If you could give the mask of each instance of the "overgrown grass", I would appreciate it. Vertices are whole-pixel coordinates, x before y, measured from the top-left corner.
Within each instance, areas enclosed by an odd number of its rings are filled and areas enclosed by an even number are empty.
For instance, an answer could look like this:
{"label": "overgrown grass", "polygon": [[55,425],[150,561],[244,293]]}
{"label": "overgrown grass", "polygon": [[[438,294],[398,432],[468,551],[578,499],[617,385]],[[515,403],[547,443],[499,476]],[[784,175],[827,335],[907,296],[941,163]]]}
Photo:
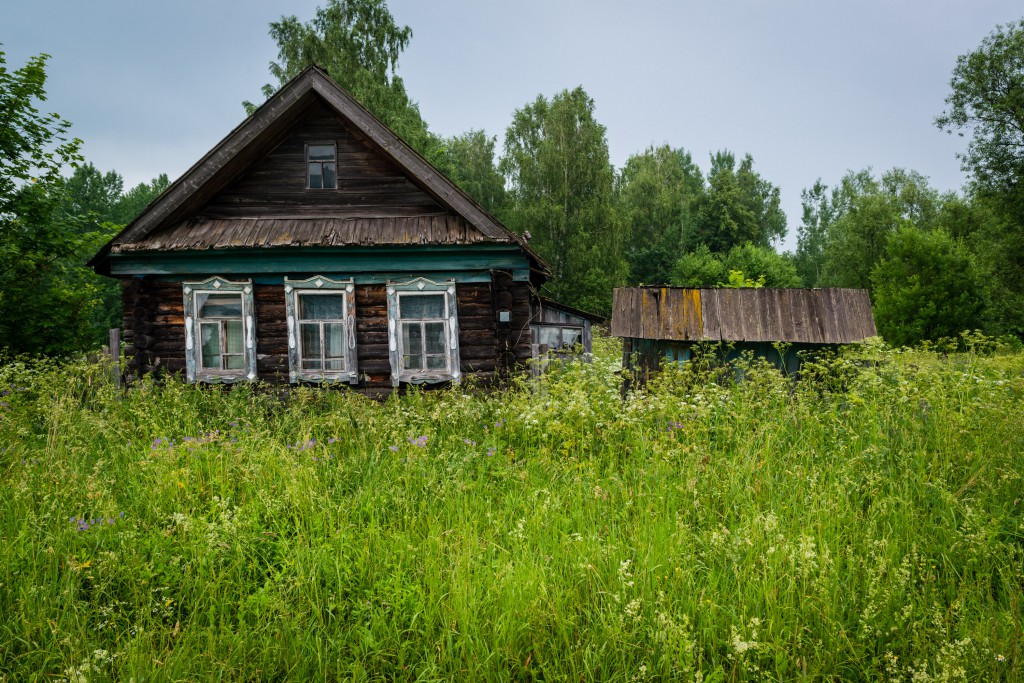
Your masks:
{"label": "overgrown grass", "polygon": [[282,680],[914,680],[1020,680],[1022,594],[1024,590],[1024,356],[901,352],[873,347],[813,366],[799,382],[754,364],[737,385],[727,373],[698,367],[666,371],[648,391],[621,399],[610,341],[596,363],[572,365],[542,380],[497,393],[417,393],[380,404],[346,392],[298,390],[287,401],[268,391],[143,384],[123,393],[103,381],[101,367],[11,363],[0,370],[0,499],[0,680]]}

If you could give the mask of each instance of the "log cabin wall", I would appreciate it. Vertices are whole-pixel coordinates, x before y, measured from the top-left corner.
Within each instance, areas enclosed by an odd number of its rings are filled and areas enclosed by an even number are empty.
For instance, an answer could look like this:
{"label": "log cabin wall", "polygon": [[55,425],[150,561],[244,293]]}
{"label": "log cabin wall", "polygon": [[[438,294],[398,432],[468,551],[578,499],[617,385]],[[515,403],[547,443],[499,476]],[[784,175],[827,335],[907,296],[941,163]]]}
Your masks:
{"label": "log cabin wall", "polygon": [[[501,289],[496,296],[491,283],[461,283],[456,285],[459,327],[460,365],[463,376],[487,386],[503,378],[513,366],[527,362],[531,356],[530,311],[530,291],[528,283],[513,281],[499,274]],[[131,377],[165,372],[183,377],[185,372],[185,335],[182,282],[156,280],[152,278],[122,278],[123,317],[127,374]],[[371,396],[385,396],[393,391],[388,353],[388,325],[385,284],[356,285],[356,342],[361,381],[354,389]],[[275,384],[288,384],[288,337],[283,284],[256,284],[253,291],[256,325],[257,372],[260,380]],[[513,312],[509,328],[499,330],[494,302],[499,300]]]}

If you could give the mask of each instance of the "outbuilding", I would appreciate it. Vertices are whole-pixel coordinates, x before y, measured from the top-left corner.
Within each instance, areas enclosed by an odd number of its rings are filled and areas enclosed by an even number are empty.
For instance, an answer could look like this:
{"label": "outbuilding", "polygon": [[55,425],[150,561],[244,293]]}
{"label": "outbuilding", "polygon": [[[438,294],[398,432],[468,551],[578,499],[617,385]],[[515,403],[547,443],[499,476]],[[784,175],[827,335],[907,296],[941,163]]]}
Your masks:
{"label": "outbuilding", "polygon": [[863,290],[834,288],[814,289],[637,287],[615,289],[610,334],[623,339],[623,364],[643,381],[664,362],[686,362],[691,358],[697,343],[719,343],[724,360],[732,360],[746,353],[761,357],[791,373],[799,369],[801,353],[838,345],[863,341],[877,334],[867,292]]}

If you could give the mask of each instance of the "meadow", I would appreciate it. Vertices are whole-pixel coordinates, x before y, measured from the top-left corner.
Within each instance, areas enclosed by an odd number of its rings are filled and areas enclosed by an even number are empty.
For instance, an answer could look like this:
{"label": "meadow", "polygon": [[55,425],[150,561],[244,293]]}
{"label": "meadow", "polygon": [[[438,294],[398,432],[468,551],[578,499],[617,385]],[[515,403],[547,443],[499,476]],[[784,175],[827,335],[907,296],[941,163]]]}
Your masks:
{"label": "meadow", "polygon": [[614,340],[599,340],[595,362],[572,364],[494,393],[463,389],[411,393],[379,403],[345,391],[295,390],[287,397],[261,387],[213,388],[143,382],[126,391],[111,385],[102,364],[6,361],[0,378],[0,681],[289,681],[293,680],[722,681],[768,680],[1011,681],[1024,679],[1022,620],[1024,609],[1024,355],[969,336],[962,350],[893,350],[874,343],[810,364],[798,380],[750,361],[736,383],[734,371],[701,362],[663,372],[646,390],[621,396]]}

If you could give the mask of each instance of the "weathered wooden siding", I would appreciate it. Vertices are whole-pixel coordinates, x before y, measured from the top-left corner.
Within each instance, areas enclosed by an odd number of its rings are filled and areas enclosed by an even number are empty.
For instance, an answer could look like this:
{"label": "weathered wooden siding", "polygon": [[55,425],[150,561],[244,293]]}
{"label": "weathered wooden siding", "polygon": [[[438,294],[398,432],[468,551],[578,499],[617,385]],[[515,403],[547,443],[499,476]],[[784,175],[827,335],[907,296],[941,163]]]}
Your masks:
{"label": "weathered wooden siding", "polygon": [[[456,292],[459,324],[460,366],[464,378],[475,377],[484,384],[494,381],[531,357],[529,285],[499,276],[500,288],[496,296],[491,283],[458,284]],[[129,376],[165,372],[183,376],[185,371],[185,331],[181,282],[158,281],[148,278],[123,278],[122,285],[126,353]],[[388,332],[385,285],[356,286],[356,323],[358,363],[362,379],[355,389],[371,395],[384,395],[392,391],[388,353]],[[253,292],[256,317],[257,372],[260,380],[277,384],[288,383],[287,328],[283,285],[256,284]],[[494,306],[497,299],[513,312],[510,330],[499,331]]]}
{"label": "weathered wooden siding", "polygon": [[[333,218],[383,216],[409,216],[446,213],[434,199],[410,181],[400,169],[365,143],[319,100],[305,110],[284,140],[245,173],[219,193],[197,213],[211,218],[328,216]],[[306,144],[336,142],[337,148],[338,188],[334,189],[308,190],[307,185],[305,152]]]}
{"label": "weathered wooden siding", "polygon": [[687,341],[733,341],[829,344],[859,341],[877,335],[867,294],[864,290],[841,289],[770,289],[766,288],[734,289],[727,288],[717,289],[653,288],[621,288],[615,290],[611,331],[612,335],[626,338]]}

